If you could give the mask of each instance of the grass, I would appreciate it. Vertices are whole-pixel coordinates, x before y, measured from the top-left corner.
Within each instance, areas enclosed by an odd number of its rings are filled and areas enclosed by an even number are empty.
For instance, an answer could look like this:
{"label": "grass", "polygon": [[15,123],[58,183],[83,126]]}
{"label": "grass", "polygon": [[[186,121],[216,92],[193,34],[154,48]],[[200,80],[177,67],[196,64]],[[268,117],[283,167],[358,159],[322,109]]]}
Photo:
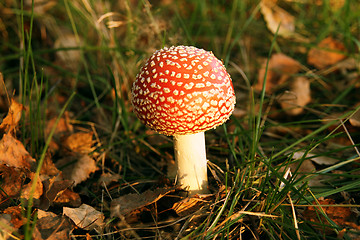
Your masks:
{"label": "grass", "polygon": [[[344,81],[352,74],[359,76],[359,69],[325,74],[306,64],[306,52],[327,36],[332,36],[344,43],[349,57],[359,60],[360,10],[355,0],[347,0],[341,9],[334,9],[330,0],[319,6],[310,1],[281,2],[281,6],[296,17],[296,29],[307,41],[298,41],[273,35],[267,29],[257,1],[224,0],[204,1],[159,1],[151,4],[147,1],[89,1],[65,1],[56,1],[56,7],[42,8],[36,3],[8,1],[0,9],[8,14],[0,14],[0,33],[4,37],[0,51],[0,69],[9,93],[13,92],[28,109],[21,124],[20,138],[32,156],[38,160],[39,171],[51,138],[44,138],[44,126],[51,116],[61,116],[65,110],[72,113],[76,128],[96,129],[100,142],[96,150],[99,155],[98,164],[102,172],[117,173],[121,176],[116,185],[104,195],[95,186],[100,174],[96,174],[73,189],[82,195],[83,202],[103,211],[110,223],[103,234],[89,233],[98,239],[144,238],[163,238],[169,234],[171,239],[235,239],[241,235],[243,239],[330,239],[359,237],[359,230],[338,221],[323,209],[322,199],[333,199],[338,207],[358,209],[360,205],[360,180],[358,176],[359,162],[359,129],[351,129],[348,120],[359,102],[357,83]],[[159,179],[167,175],[168,163],[173,160],[172,139],[150,131],[136,119],[129,101],[132,83],[144,60],[155,50],[164,46],[180,45],[192,45],[212,51],[223,60],[232,77],[237,99],[236,108],[247,112],[243,117],[233,116],[225,126],[206,132],[208,158],[215,175],[210,174],[210,188],[216,197],[197,211],[183,218],[170,216],[157,221],[155,216],[130,224],[130,230],[126,231],[116,226],[118,219],[111,219],[109,207],[111,199],[127,194],[165,186]],[[310,70],[300,74],[311,78],[312,101],[301,115],[296,117],[286,116],[274,100],[282,90],[271,95],[263,91],[258,93],[251,87],[256,81],[261,58],[270,59],[271,54],[280,52],[294,58]],[[305,172],[301,167],[313,159],[326,156],[341,161],[328,166],[316,164],[314,172]],[[36,220],[32,214],[32,204],[28,203],[26,216],[28,224],[18,231],[30,239]],[[342,117],[325,123],[323,119],[336,113]],[[310,181],[321,176],[322,185],[312,186]],[[56,41],[70,41],[72,46],[56,46]],[[310,218],[306,210],[314,206],[314,217]],[[60,40],[63,35],[72,35],[71,40]],[[218,192],[219,186],[223,186],[226,191]],[[294,153],[302,153],[301,157],[294,157]],[[350,144],[337,144],[341,140]],[[292,168],[290,175],[284,170]],[[52,209],[58,213],[62,209]]]}

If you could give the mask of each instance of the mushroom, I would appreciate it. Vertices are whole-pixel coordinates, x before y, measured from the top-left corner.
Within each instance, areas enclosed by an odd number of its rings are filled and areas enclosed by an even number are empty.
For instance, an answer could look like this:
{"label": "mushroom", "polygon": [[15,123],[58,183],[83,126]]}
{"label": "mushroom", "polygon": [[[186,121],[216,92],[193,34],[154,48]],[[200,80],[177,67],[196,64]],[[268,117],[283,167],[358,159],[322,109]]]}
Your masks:
{"label": "mushroom", "polygon": [[145,63],[133,84],[132,91],[132,102],[136,115],[145,125],[159,133],[174,136],[174,149],[177,168],[177,178],[180,185],[188,190],[191,195],[199,193],[206,193],[208,188],[207,165],[204,131],[218,126],[224,123],[234,110],[235,102],[235,95],[231,79],[223,64],[210,52],[190,46],[174,46],[156,51]]}

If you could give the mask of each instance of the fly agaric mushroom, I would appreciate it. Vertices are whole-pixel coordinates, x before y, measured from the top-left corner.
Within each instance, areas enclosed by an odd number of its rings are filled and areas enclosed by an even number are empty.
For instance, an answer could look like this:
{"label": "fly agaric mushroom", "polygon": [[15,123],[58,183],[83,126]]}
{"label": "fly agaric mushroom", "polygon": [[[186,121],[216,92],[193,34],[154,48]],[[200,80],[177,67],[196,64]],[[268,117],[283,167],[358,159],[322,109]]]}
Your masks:
{"label": "fly agaric mushroom", "polygon": [[187,188],[190,194],[205,193],[208,185],[207,174],[207,166],[204,131],[218,126],[224,123],[234,110],[235,96],[231,79],[223,64],[210,52],[190,46],[175,46],[156,51],[146,62],[136,77],[132,90],[132,103],[137,117],[146,125],[159,133],[174,136],[175,159],[177,164],[177,179],[182,186]]}

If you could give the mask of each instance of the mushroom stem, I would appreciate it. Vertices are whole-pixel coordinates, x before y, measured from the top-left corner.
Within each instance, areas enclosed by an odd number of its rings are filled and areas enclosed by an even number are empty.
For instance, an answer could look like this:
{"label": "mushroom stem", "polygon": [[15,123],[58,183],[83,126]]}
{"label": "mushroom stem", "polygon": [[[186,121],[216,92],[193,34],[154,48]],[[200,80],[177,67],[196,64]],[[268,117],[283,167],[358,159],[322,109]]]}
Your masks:
{"label": "mushroom stem", "polygon": [[177,166],[177,178],[180,185],[185,188],[189,191],[191,195],[199,193],[206,193],[208,189],[207,169],[207,165],[205,145],[205,141],[204,132],[199,133],[186,135],[174,135],[174,142],[175,158]]}

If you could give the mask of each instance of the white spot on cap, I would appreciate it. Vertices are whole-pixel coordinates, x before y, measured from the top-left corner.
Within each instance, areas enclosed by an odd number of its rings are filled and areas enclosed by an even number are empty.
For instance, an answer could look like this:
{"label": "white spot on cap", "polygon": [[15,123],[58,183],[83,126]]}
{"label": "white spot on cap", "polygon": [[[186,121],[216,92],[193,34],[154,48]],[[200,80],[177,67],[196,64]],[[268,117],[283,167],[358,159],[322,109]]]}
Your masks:
{"label": "white spot on cap", "polygon": [[167,101],[173,104],[175,102],[174,98],[170,96],[171,97],[167,97]]}
{"label": "white spot on cap", "polygon": [[190,83],[186,83],[184,86],[185,89],[190,90],[194,85],[194,83],[192,82],[188,82]]}
{"label": "white spot on cap", "polygon": [[205,102],[202,106],[202,110],[203,108],[204,110],[208,109],[209,105],[210,107],[209,103]]}
{"label": "white spot on cap", "polygon": [[211,105],[216,107],[218,103],[216,100],[211,100],[210,103]]}

